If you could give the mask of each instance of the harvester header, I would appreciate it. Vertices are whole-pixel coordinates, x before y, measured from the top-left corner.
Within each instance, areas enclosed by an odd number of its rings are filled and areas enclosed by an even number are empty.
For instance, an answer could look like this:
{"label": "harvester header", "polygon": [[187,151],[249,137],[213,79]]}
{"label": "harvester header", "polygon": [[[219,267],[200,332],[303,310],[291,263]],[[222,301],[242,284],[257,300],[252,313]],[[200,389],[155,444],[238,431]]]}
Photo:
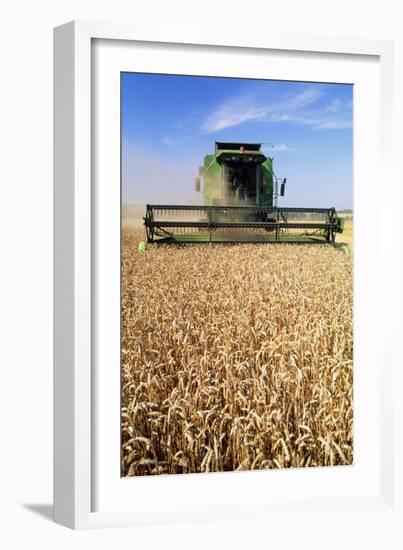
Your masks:
{"label": "harvester header", "polygon": [[334,242],[336,233],[343,231],[343,220],[338,217],[334,208],[278,208],[278,198],[284,196],[286,179],[277,177],[273,170],[273,159],[263,154],[261,143],[237,142],[216,142],[214,154],[207,154],[195,180],[195,191],[203,193],[203,205],[147,205],[144,219],[148,242],[168,242],[189,243],[212,242],[260,242],[264,243],[285,242]]}

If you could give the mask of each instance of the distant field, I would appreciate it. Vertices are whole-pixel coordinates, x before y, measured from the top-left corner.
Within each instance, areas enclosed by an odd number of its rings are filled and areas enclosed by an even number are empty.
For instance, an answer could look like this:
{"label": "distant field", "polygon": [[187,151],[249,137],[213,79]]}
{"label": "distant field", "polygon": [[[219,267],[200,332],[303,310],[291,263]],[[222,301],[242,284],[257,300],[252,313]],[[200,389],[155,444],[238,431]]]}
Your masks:
{"label": "distant field", "polygon": [[353,220],[352,218],[350,219],[345,219],[345,221],[344,230],[342,234],[337,234],[336,238],[336,242],[343,243],[347,244],[351,249],[353,246]]}
{"label": "distant field", "polygon": [[133,229],[141,227],[143,224],[143,217],[145,214],[145,209],[146,209],[145,205],[122,205],[122,226],[128,228],[133,228]]}

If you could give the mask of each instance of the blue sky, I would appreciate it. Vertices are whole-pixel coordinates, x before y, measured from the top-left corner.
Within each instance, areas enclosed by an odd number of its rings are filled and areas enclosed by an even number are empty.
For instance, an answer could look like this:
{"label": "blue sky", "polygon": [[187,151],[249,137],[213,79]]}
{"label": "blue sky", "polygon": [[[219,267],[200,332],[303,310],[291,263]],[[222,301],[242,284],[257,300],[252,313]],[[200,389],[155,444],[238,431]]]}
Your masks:
{"label": "blue sky", "polygon": [[165,203],[189,203],[201,200],[201,195],[194,192],[194,179],[205,154],[214,152],[214,141],[243,141],[262,142],[264,153],[274,158],[274,170],[277,176],[287,177],[286,196],[280,199],[279,206],[304,206],[352,208],[352,111],[353,89],[350,85],[165,75],[122,73],[122,201],[126,204]]}

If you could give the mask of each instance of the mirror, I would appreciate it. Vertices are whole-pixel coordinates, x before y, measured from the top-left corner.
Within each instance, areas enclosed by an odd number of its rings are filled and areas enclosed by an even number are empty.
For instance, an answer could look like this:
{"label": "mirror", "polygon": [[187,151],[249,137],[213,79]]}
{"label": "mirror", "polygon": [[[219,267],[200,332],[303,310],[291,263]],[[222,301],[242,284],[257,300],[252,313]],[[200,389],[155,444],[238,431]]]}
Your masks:
{"label": "mirror", "polygon": [[282,181],[280,189],[280,196],[282,196],[282,198],[285,194],[285,189],[286,179],[285,177]]}

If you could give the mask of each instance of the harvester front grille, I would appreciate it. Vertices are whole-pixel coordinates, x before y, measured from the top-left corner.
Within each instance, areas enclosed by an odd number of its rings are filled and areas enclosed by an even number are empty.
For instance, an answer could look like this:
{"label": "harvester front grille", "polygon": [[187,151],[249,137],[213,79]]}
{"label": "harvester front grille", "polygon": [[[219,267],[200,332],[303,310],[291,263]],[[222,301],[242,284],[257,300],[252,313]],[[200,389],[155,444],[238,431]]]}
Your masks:
{"label": "harvester front grille", "polygon": [[287,242],[291,243],[310,242],[334,242],[335,234],[338,229],[338,219],[335,209],[258,207],[254,206],[223,206],[147,205],[144,219],[148,242],[208,243],[255,242],[268,243]]}

